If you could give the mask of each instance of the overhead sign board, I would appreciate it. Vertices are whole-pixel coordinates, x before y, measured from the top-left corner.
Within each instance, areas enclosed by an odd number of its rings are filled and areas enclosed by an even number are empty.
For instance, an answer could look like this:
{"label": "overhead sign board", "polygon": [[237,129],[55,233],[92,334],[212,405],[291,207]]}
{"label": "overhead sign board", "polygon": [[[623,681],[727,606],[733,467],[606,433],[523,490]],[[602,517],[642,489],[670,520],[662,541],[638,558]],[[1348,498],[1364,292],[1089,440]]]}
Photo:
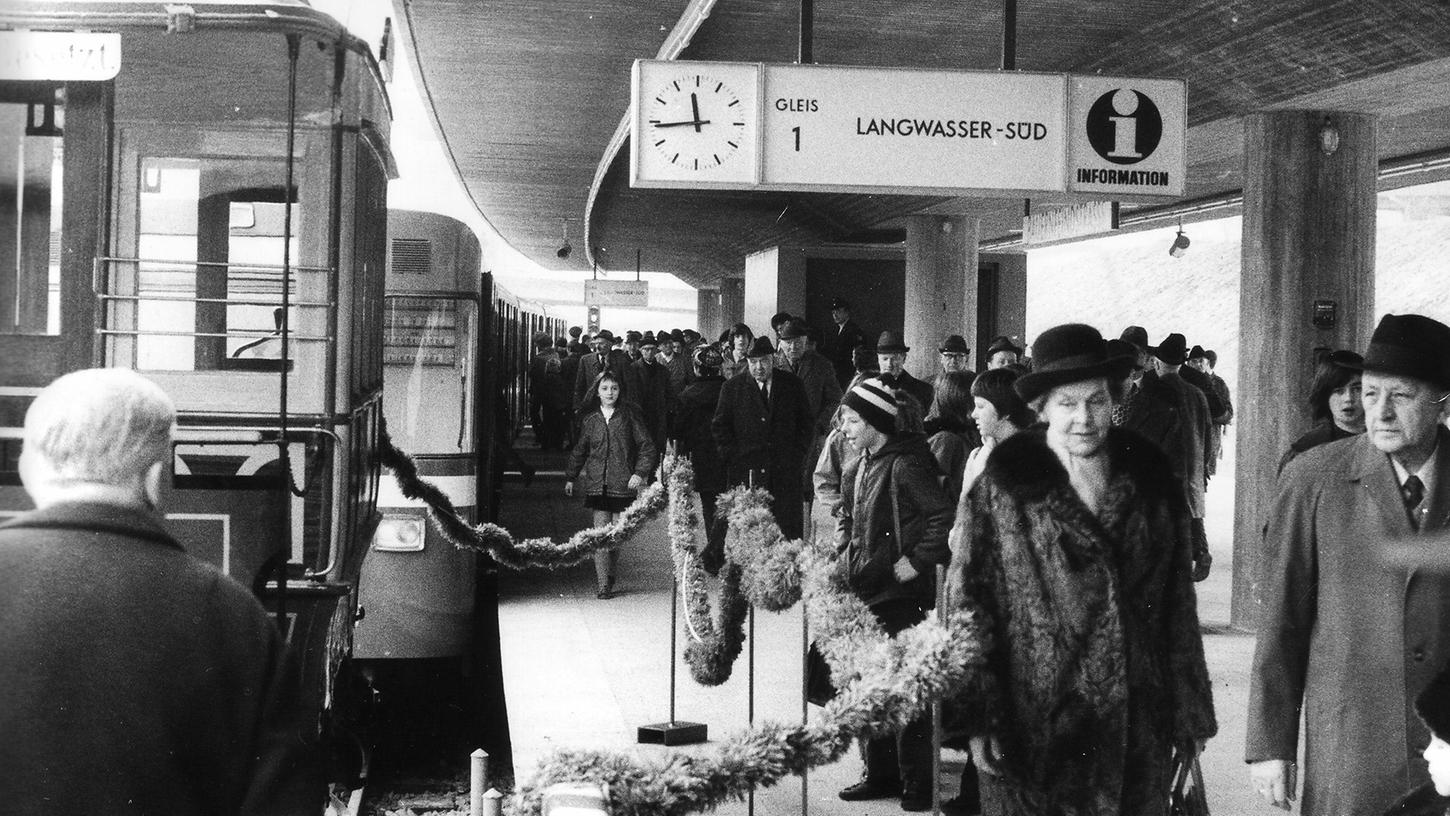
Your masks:
{"label": "overhead sign board", "polygon": [[585,305],[595,307],[625,307],[648,308],[649,302],[649,285],[647,281],[595,280],[585,280]]}
{"label": "overhead sign board", "polygon": [[[1176,80],[1138,80],[996,71],[929,71],[896,68],[641,60],[634,65],[632,95],[631,184],[645,187],[1006,196],[1037,193],[1110,190],[1116,198],[1181,196],[1186,120],[1184,82]],[[1093,105],[1111,88],[1127,87],[1138,107],[1128,112]],[[1141,164],[1142,176],[1099,175],[1100,164],[1115,168],[1124,162]],[[1148,109],[1157,110],[1157,145],[1148,149]],[[1105,148],[1096,132],[1105,122],[1117,140]],[[1074,169],[1083,169],[1082,181],[1073,182]]]}
{"label": "overhead sign board", "polygon": [[1186,90],[1183,81],[1093,76],[1070,76],[1069,81],[1069,117],[1074,122],[1069,149],[1069,189],[1076,192],[1105,193],[1115,197],[1147,195],[1182,196],[1185,190],[1186,148]]}
{"label": "overhead sign board", "polygon": [[1039,209],[1034,207],[1034,211],[1023,219],[1023,244],[1038,245],[1109,232],[1119,227],[1119,203],[1103,201],[1048,207]]}
{"label": "overhead sign board", "polygon": [[117,77],[121,64],[121,35],[117,33],[29,31],[25,30],[0,30],[0,80],[37,81],[105,81]]}
{"label": "overhead sign board", "polygon": [[825,66],[765,66],[762,123],[763,152],[762,186],[777,186],[795,190],[874,191],[886,187],[909,191],[1062,190],[1065,156],[1064,111],[1061,99],[1061,76],[1048,74],[916,71]]}

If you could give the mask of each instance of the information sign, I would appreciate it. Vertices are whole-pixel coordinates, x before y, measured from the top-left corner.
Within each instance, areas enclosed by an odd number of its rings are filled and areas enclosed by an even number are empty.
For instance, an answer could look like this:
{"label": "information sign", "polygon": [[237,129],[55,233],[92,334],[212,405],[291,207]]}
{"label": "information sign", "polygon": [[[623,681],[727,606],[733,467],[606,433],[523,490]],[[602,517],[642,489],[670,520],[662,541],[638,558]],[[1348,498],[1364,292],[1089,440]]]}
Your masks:
{"label": "information sign", "polygon": [[115,33],[30,31],[26,30],[0,30],[0,80],[33,81],[105,81],[117,77],[121,64],[121,34]]}
{"label": "information sign", "polygon": [[1076,192],[1107,193],[1114,197],[1150,195],[1179,197],[1184,194],[1186,159],[1186,84],[1179,80],[1156,80],[1095,76],[1073,76],[1069,78],[1069,114],[1074,125],[1069,148],[1069,189]]}
{"label": "information sign", "polygon": [[626,307],[649,308],[649,285],[647,281],[634,281],[600,280],[585,280],[585,305],[592,307]]}

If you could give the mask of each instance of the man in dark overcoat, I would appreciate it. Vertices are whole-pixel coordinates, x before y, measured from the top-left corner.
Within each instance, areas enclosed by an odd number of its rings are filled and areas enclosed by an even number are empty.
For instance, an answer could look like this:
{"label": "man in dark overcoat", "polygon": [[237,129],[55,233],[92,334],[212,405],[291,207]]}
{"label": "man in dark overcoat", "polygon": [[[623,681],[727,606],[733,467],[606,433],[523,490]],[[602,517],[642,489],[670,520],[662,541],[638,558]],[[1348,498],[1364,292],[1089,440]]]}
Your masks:
{"label": "man in dark overcoat", "polygon": [[693,381],[681,392],[671,424],[670,438],[675,442],[677,454],[689,456],[695,478],[695,489],[699,493],[707,536],[707,545],[701,553],[702,565],[710,574],[717,574],[724,561],[724,526],[715,519],[716,499],[727,487],[725,471],[711,428],[725,379],[720,373],[724,360],[720,352],[712,346],[700,346],[693,353]]}
{"label": "man in dark overcoat", "polygon": [[22,482],[38,508],[0,527],[0,812],[23,814],[321,814],[324,786],[312,749],[314,727],[303,714],[297,673],[278,627],[248,589],[187,553],[165,529],[159,506],[163,478],[171,478],[173,406],[161,388],[128,369],[94,369],[68,374],[41,391],[28,410],[19,465]]}
{"label": "man in dark overcoat", "polygon": [[855,349],[868,347],[867,336],[862,328],[851,318],[851,303],[844,298],[832,298],[830,305],[833,324],[827,329],[822,338],[822,352],[831,362],[836,373],[838,384],[843,390],[855,374],[853,362]]}
{"label": "man in dark overcoat", "polygon": [[1420,315],[1386,315],[1376,328],[1363,361],[1363,398],[1368,432],[1307,450],[1289,463],[1280,476],[1276,498],[1268,514],[1261,575],[1261,615],[1250,683],[1246,757],[1256,791],[1269,803],[1287,808],[1293,796],[1302,711],[1305,764],[1302,812],[1306,816],[1381,813],[1399,797],[1429,779],[1417,755],[1430,736],[1414,714],[1412,702],[1450,657],[1450,574],[1389,563],[1378,556],[1386,542],[1427,536],[1450,527],[1450,433],[1442,425],[1450,392],[1450,326]]}
{"label": "man in dark overcoat", "polygon": [[640,342],[640,356],[631,366],[640,390],[638,400],[642,410],[646,427],[657,450],[663,455],[667,435],[669,416],[674,404],[674,397],[669,384],[669,370],[657,360],[658,341],[653,334],[644,333]]}
{"label": "man in dark overcoat", "polygon": [[808,337],[809,328],[800,320],[792,320],[782,327],[780,334],[778,367],[800,378],[805,388],[809,410],[814,419],[815,429],[805,460],[809,466],[803,469],[803,493],[809,501],[813,495],[812,469],[819,456],[824,438],[831,429],[831,420],[843,395],[831,363],[823,356],[809,348]]}
{"label": "man in dark overcoat", "polygon": [[711,425],[718,449],[724,461],[729,484],[762,487],[771,492],[773,513],[784,535],[791,540],[803,536],[804,460],[814,434],[814,424],[804,386],[799,378],[787,371],[774,368],[774,349],[766,338],[756,338],[747,355],[747,369],[726,381]]}
{"label": "man in dark overcoat", "polygon": [[910,348],[905,343],[900,333],[891,331],[883,331],[878,339],[876,351],[880,370],[880,379],[889,386],[905,391],[918,402],[923,416],[930,410],[934,396],[934,389],[931,383],[914,377],[904,367]]}

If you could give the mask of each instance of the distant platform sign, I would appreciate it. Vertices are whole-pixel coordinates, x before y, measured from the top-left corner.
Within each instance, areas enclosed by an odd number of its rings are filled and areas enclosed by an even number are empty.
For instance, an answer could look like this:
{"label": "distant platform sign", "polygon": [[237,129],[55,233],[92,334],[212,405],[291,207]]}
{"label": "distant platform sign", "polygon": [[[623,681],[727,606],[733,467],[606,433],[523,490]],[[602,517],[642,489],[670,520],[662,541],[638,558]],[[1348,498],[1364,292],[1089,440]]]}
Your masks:
{"label": "distant platform sign", "polygon": [[[1049,192],[1110,192],[1121,198],[1182,196],[1186,137],[1186,95],[1183,81],[1123,79],[995,71],[930,71],[895,68],[640,60],[634,66],[630,183],[644,187],[1003,196]],[[1109,102],[1094,106],[1106,94]]]}
{"label": "distant platform sign", "polygon": [[120,33],[58,32],[8,30],[0,32],[0,80],[37,81],[105,81],[117,77],[121,65],[121,37]]}
{"label": "distant platform sign", "polygon": [[1119,229],[1119,206],[1117,202],[1102,201],[1050,207],[1038,209],[1023,218],[1023,242],[1028,245],[1041,245],[1091,235],[1097,235]]}
{"label": "distant platform sign", "polygon": [[585,305],[591,307],[626,307],[649,308],[649,285],[647,281],[633,281],[599,280],[585,280]]}

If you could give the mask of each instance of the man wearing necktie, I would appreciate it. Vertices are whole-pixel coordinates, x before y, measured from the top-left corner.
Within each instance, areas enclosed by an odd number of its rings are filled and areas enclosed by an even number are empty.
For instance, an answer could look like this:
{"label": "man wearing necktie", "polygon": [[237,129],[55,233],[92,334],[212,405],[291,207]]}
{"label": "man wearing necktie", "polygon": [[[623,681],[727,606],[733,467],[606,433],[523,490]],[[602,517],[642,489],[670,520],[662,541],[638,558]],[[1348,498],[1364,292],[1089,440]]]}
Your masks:
{"label": "man wearing necktie", "polygon": [[814,432],[814,419],[810,413],[804,385],[793,373],[775,368],[775,350],[767,338],[756,338],[747,355],[747,368],[727,381],[721,388],[719,400],[711,426],[718,450],[725,464],[727,484],[761,487],[772,493],[772,512],[786,538],[801,538],[803,531],[804,472],[806,454]]}
{"label": "man wearing necktie", "polygon": [[1383,813],[1397,798],[1429,780],[1418,757],[1430,737],[1413,712],[1412,702],[1450,657],[1450,573],[1387,559],[1390,541],[1413,541],[1450,528],[1450,432],[1443,426],[1450,387],[1450,327],[1421,315],[1386,315],[1375,329],[1363,362],[1363,397],[1368,433],[1317,447],[1293,460],[1283,471],[1266,530],[1261,581],[1262,608],[1251,678],[1246,757],[1255,789],[1267,803],[1287,809],[1294,795],[1301,706],[1304,717],[1305,769],[1302,814],[1309,815]]}

